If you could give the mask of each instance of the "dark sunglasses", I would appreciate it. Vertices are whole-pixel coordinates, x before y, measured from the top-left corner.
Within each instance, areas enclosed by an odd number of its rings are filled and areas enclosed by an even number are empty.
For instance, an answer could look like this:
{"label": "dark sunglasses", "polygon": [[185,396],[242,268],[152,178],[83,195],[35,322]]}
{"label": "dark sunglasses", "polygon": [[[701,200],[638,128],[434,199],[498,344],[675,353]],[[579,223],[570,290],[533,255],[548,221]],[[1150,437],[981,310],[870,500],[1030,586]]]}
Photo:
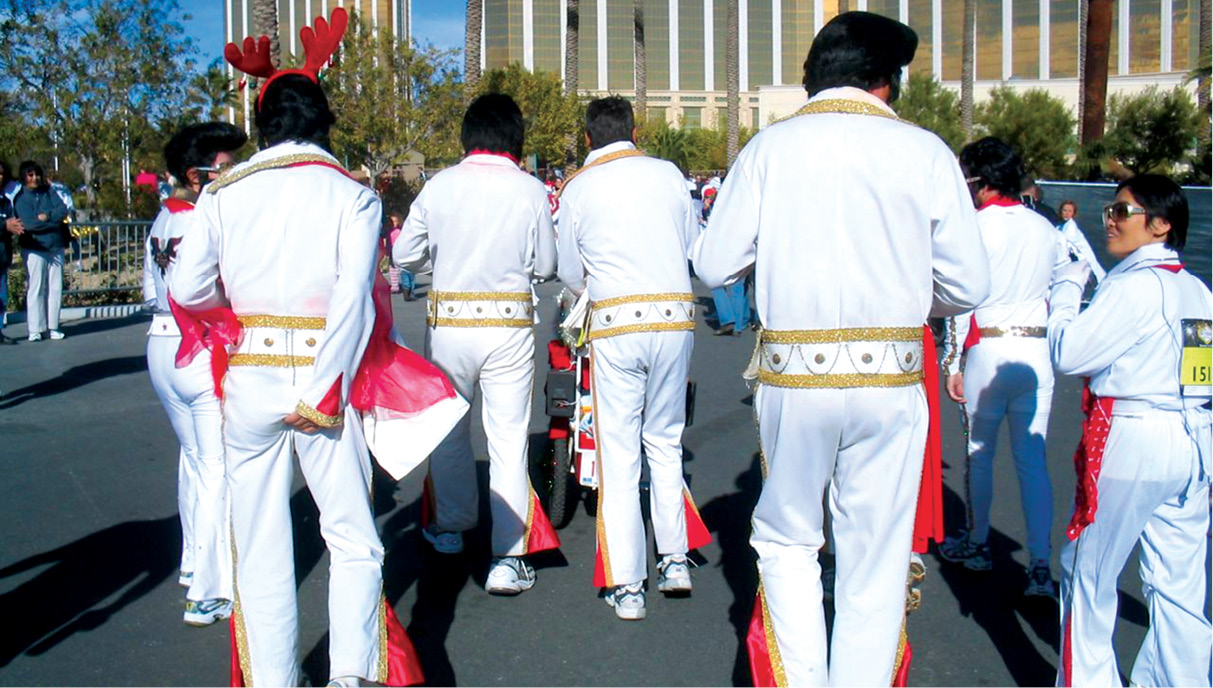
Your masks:
{"label": "dark sunglasses", "polygon": [[1123,222],[1136,215],[1144,215],[1148,212],[1143,208],[1136,206],[1124,201],[1118,201],[1104,206],[1103,213],[1105,220],[1109,220],[1117,222]]}

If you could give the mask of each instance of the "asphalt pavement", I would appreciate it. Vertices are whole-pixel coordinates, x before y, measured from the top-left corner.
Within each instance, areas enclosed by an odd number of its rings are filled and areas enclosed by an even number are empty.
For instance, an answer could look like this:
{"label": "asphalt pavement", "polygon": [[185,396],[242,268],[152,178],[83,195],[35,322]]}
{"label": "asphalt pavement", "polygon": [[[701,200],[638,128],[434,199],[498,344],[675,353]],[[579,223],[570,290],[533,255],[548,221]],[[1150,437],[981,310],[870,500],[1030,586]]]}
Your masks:
{"label": "asphalt pavement", "polygon": [[[0,620],[0,685],[226,685],[230,637],[225,623],[198,630],[181,623],[183,593],[176,580],[181,537],[176,512],[177,442],[149,382],[144,358],[146,317],[68,322],[65,341],[25,342],[23,325],[6,330],[23,341],[0,354]],[[561,532],[561,553],[539,558],[537,587],[516,598],[492,597],[482,590],[489,561],[486,499],[482,501],[482,526],[467,535],[465,554],[445,557],[430,550],[418,533],[420,474],[396,484],[380,472],[375,485],[376,511],[387,553],[384,590],[411,635],[431,685],[749,685],[743,641],[757,580],[749,542],[749,516],[761,488],[751,391],[740,376],[755,342],[753,332],[717,337],[704,320],[711,307],[707,290],[696,284],[701,304],[692,371],[699,388],[695,422],[684,435],[686,474],[714,542],[702,550],[692,598],[671,600],[651,593],[646,621],[619,622],[593,587],[594,521],[583,508]],[[1058,606],[1054,601],[1022,598],[1028,560],[1018,484],[1003,430],[996,460],[992,528],[993,572],[975,573],[928,555],[923,608],[909,618],[909,633],[914,649],[910,685],[1053,685],[1058,658]],[[298,476],[292,500],[304,675],[316,686],[327,681],[327,556],[319,536],[315,506]],[[1079,383],[1062,377],[1056,386],[1048,445],[1054,508],[1054,579],[1075,482],[1071,456],[1080,434]],[[1148,622],[1134,558],[1123,574],[1116,646],[1122,673],[1127,674]],[[953,529],[963,523],[963,443],[956,406],[943,398],[946,517]],[[548,418],[542,413],[542,386],[555,285],[544,285],[536,360],[537,376],[531,452],[542,452]],[[396,320],[407,341],[421,347],[425,303],[395,301]],[[488,471],[477,405],[474,438],[482,484]]]}

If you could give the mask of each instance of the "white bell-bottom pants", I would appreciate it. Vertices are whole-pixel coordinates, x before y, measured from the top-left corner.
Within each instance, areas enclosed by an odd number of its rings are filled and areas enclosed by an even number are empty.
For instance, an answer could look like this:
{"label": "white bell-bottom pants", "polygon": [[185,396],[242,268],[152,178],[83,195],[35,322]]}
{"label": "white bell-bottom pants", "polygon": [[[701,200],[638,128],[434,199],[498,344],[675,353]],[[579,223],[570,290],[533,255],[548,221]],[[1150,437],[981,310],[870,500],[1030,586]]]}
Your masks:
{"label": "white bell-bottom pants", "polygon": [[63,274],[64,250],[43,251],[22,249],[21,253],[27,274],[27,317],[28,333],[35,334],[50,330],[58,330],[60,326],[60,314]]}
{"label": "white bell-bottom pants", "polygon": [[[486,436],[489,459],[490,510],[492,521],[492,555],[501,557],[527,555],[526,528],[532,493],[528,475],[528,441],[534,372],[534,336],[531,328],[438,327],[427,330],[427,357],[448,376],[458,393],[471,403],[478,388],[482,396],[482,421]],[[475,528],[478,518],[479,493],[471,435],[471,414],[466,414],[430,456],[430,476],[435,498],[435,524],[442,531],[461,531]]]}
{"label": "white bell-bottom pants", "polygon": [[1118,614],[1117,581],[1135,545],[1140,544],[1140,573],[1150,624],[1130,675],[1131,686],[1210,686],[1213,630],[1204,611],[1211,577],[1206,565],[1209,548],[1210,503],[1208,455],[1210,444],[1209,413],[1150,411],[1123,414],[1117,411],[1114,401],[1113,417],[1097,482],[1098,503],[1093,522],[1061,550],[1062,657],[1056,685],[1089,686],[1121,686],[1112,637]]}
{"label": "white bell-bottom pants", "polygon": [[[921,384],[903,387],[843,389],[798,389],[759,385],[754,396],[766,475],[760,499],[754,511],[751,543],[758,555],[758,567],[780,657],[789,686],[890,685],[904,617],[906,576],[928,424],[926,398]],[[831,518],[836,567],[833,636],[827,638],[818,554],[825,541],[823,523],[826,504]]]}
{"label": "white bell-bottom pants", "polygon": [[178,508],[182,527],[183,545],[180,569],[194,574],[186,596],[189,600],[232,599],[232,563],[229,535],[230,527],[225,475],[222,418],[220,404],[214,393],[209,352],[201,351],[186,368],[175,368],[175,356],[181,340],[180,336],[149,336],[147,351],[149,372],[153,386],[168,415],[180,445],[178,475]]}
{"label": "white bell-bottom pants", "polygon": [[331,677],[354,676],[377,681],[384,648],[380,646],[383,548],[372,517],[371,466],[357,411],[346,405],[343,425],[309,435],[289,429],[281,422],[295,407],[311,378],[312,368],[230,367],[225,379],[224,428],[235,548],[238,649],[246,679],[259,686],[295,686],[299,680],[297,601],[290,506],[293,471],[292,455],[297,453],[304,478],[319,511],[320,530],[329,552],[329,648]]}
{"label": "white bell-bottom pants", "polygon": [[686,554],[687,541],[681,440],[686,418],[686,390],[693,346],[693,332],[640,332],[599,339],[591,342],[591,361],[594,429],[599,465],[598,542],[607,586],[632,584],[647,579],[646,535],[639,496],[642,446],[649,465],[651,518],[657,550],[661,554]]}

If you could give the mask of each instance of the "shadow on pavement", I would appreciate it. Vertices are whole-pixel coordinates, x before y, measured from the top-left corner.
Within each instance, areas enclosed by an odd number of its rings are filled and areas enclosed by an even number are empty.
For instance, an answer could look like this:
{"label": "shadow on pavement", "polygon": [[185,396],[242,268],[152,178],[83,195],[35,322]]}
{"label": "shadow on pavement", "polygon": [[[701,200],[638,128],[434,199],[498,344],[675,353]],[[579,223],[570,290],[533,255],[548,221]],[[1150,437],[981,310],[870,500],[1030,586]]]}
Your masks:
{"label": "shadow on pavement", "polygon": [[[956,599],[962,615],[972,618],[987,634],[1002,658],[1016,685],[1052,685],[1056,679],[1056,665],[1041,654],[1021,624],[1021,618],[1037,637],[1056,651],[1060,645],[1059,610],[1057,601],[1049,598],[1029,598],[1022,594],[1028,579],[1025,567],[1012,559],[1011,554],[1022,547],[1019,543],[991,527],[988,540],[993,560],[992,571],[976,572],[936,557],[938,575],[949,587]],[[945,484],[943,492],[946,523],[964,523],[964,500]]]}
{"label": "shadow on pavement", "polygon": [[11,391],[0,400],[0,410],[12,408],[31,400],[52,396],[70,391],[107,378],[147,371],[146,357],[142,355],[109,359],[89,363],[68,369],[57,377]]}
{"label": "shadow on pavement", "polygon": [[22,653],[34,656],[41,655],[76,633],[97,629],[119,611],[155,588],[177,571],[181,548],[179,520],[175,515],[164,519],[121,523],[89,535],[71,543],[0,569],[0,579],[47,567],[33,578],[0,597],[0,619],[6,620],[6,629],[0,640],[0,667],[5,666]]}
{"label": "shadow on pavement", "polygon": [[737,645],[731,685],[740,686],[752,685],[745,642],[757,588],[756,555],[749,544],[751,516],[762,489],[762,470],[759,455],[755,451],[748,469],[738,476],[735,483],[738,491],[715,498],[700,508],[700,513],[709,531],[713,533],[721,551],[719,566],[733,595],[728,615],[736,633]]}
{"label": "shadow on pavement", "polygon": [[131,316],[112,318],[91,318],[64,325],[61,330],[70,337],[78,336],[117,329],[142,322],[150,322],[151,318],[146,314],[136,314]]}

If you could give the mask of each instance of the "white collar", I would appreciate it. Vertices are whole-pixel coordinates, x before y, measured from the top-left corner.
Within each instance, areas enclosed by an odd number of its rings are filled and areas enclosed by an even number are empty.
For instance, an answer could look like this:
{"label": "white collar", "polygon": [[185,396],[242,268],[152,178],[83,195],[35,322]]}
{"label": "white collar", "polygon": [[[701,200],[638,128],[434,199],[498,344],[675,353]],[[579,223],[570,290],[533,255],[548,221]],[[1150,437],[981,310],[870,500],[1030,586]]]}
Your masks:
{"label": "white collar", "polygon": [[466,155],[458,164],[463,164],[468,163],[480,165],[496,165],[519,169],[519,164],[502,154],[494,153],[477,153]]}
{"label": "white collar", "polygon": [[290,155],[317,155],[330,159],[334,164],[338,164],[337,160],[332,154],[315,144],[295,141],[285,141],[257,152],[247,162],[253,164]]}
{"label": "white collar", "polygon": [[587,156],[584,164],[589,165],[599,158],[609,154],[623,150],[636,149],[635,144],[629,141],[619,141],[604,146],[591,151]]}
{"label": "white collar", "polygon": [[1168,247],[1163,243],[1155,243],[1141,246],[1122,260],[1108,272],[1108,276],[1125,272],[1141,267],[1147,268],[1162,264],[1179,264],[1179,255],[1175,250]]}

